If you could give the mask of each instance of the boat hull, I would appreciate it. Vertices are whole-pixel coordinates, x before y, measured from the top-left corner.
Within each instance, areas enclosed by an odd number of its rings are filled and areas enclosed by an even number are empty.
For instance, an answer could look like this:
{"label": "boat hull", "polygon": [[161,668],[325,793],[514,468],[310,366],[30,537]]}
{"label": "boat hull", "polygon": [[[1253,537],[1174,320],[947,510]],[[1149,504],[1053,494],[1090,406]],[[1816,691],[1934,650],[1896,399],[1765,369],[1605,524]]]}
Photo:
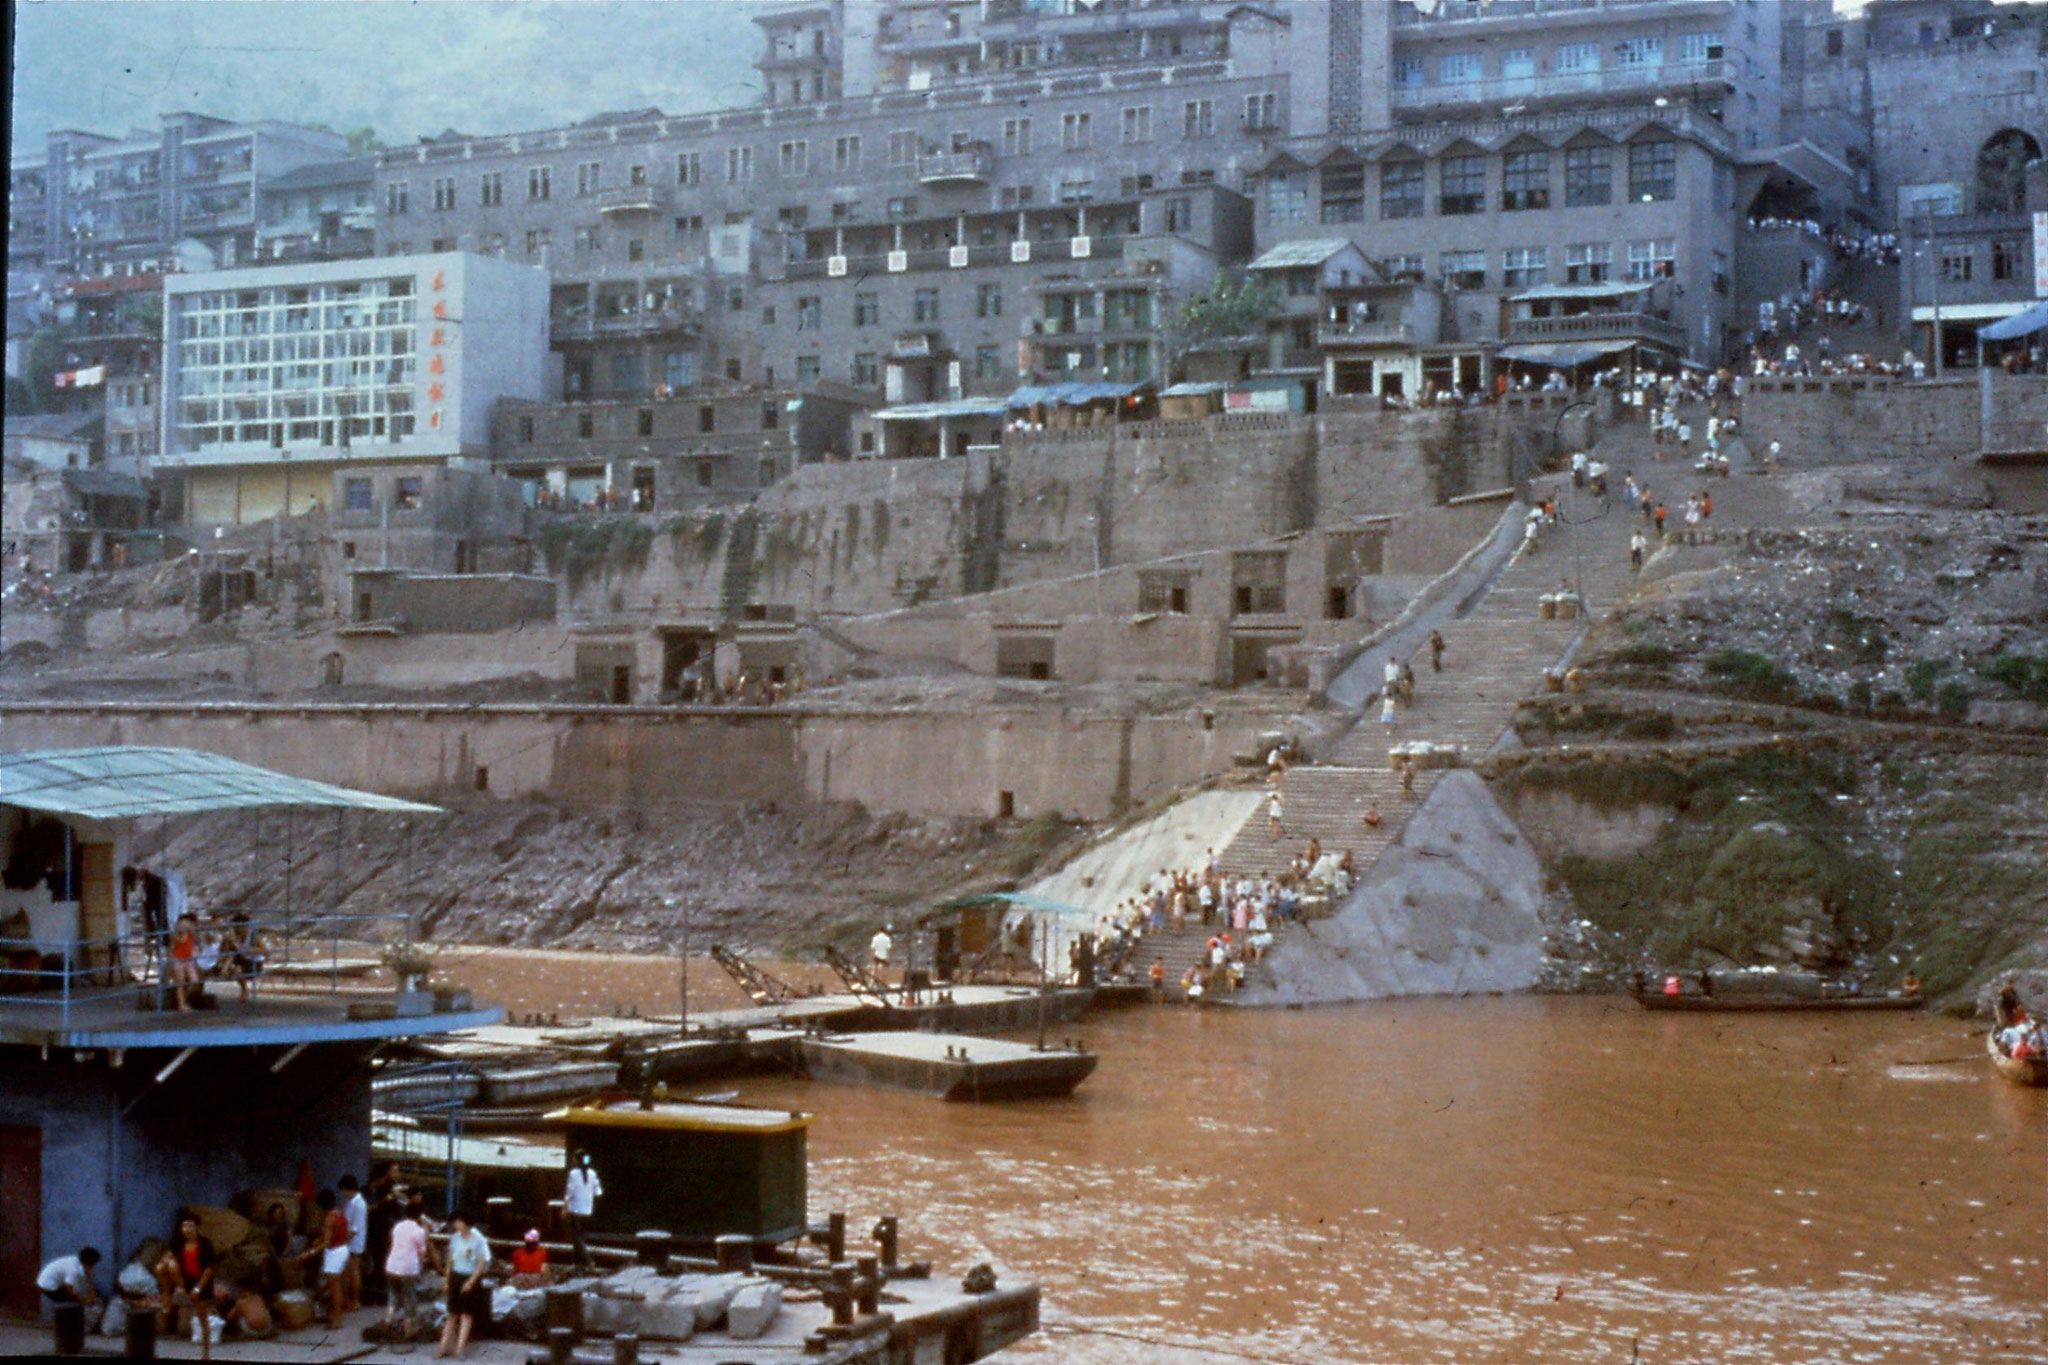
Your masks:
{"label": "boat hull", "polygon": [[2048,1087],[2048,1057],[2015,1058],[2000,1051],[1992,1034],[1986,1034],[1987,1051],[2000,1074],[2012,1083],[2029,1087]]}
{"label": "boat hull", "polygon": [[1671,996],[1656,992],[1639,992],[1633,998],[1647,1010],[1683,1012],[1751,1012],[1907,1010],[1919,1008],[1925,1003],[1922,996],[1886,996],[1831,998],[1758,993],[1686,994]]}

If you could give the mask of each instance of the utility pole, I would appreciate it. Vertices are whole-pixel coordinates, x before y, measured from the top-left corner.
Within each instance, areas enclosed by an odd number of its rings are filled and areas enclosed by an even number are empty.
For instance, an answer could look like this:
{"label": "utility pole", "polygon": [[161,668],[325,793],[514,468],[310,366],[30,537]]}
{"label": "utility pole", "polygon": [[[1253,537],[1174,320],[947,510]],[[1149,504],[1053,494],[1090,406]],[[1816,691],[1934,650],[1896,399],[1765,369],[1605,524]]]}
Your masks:
{"label": "utility pole", "polygon": [[1932,374],[1937,380],[1943,376],[1943,342],[1940,289],[1941,264],[1938,253],[1934,222],[1934,204],[1931,198],[1923,201],[1927,224],[1927,256],[1932,312]]}

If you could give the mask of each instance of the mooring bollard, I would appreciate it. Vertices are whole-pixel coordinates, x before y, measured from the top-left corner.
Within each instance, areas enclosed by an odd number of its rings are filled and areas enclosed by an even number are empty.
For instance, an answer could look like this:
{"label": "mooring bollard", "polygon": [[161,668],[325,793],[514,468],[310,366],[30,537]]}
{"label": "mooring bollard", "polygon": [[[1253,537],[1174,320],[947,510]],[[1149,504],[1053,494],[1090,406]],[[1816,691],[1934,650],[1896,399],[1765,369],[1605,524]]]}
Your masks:
{"label": "mooring bollard", "polygon": [[671,1241],[670,1235],[665,1230],[641,1230],[635,1235],[636,1260],[639,1264],[659,1268],[665,1265],[670,1251]]}
{"label": "mooring bollard", "polygon": [[872,1239],[879,1243],[881,1263],[885,1269],[893,1269],[897,1266],[898,1218],[894,1214],[880,1218],[872,1232]]}
{"label": "mooring bollard", "polygon": [[882,1283],[878,1268],[878,1257],[868,1254],[857,1257],[855,1263],[857,1272],[854,1284],[857,1308],[861,1316],[871,1315],[878,1311],[879,1291]]}
{"label": "mooring bollard", "polygon": [[845,1259],[846,1243],[847,1215],[842,1211],[832,1213],[828,1216],[826,1249],[828,1265]]}
{"label": "mooring bollard", "polygon": [[854,1283],[856,1268],[853,1263],[841,1261],[833,1263],[830,1269],[830,1283],[824,1294],[827,1303],[831,1310],[833,1323],[842,1326],[852,1323],[854,1316]]}
{"label": "mooring bollard", "polygon": [[157,1317],[155,1311],[135,1310],[128,1313],[124,1342],[124,1355],[128,1360],[154,1360],[157,1356]]}
{"label": "mooring bollard", "polygon": [[570,1328],[562,1326],[550,1326],[548,1333],[548,1359],[551,1365],[573,1365],[574,1353],[577,1336],[576,1332]]}
{"label": "mooring bollard", "polygon": [[637,1365],[639,1358],[639,1337],[637,1333],[625,1332],[615,1334],[612,1339],[613,1353],[613,1365]]}
{"label": "mooring bollard", "polygon": [[80,1355],[85,1349],[86,1325],[85,1305],[75,1302],[58,1302],[53,1309],[54,1355]]}
{"label": "mooring bollard", "polygon": [[485,1200],[485,1217],[484,1226],[489,1236],[506,1240],[517,1240],[525,1231],[517,1226],[517,1216],[510,1196],[496,1196]]}
{"label": "mooring bollard", "polygon": [[723,1272],[750,1272],[753,1267],[753,1240],[745,1234],[722,1234],[715,1239],[716,1259],[719,1270]]}
{"label": "mooring bollard", "polygon": [[550,1287],[545,1291],[544,1306],[544,1323],[550,1332],[551,1354],[553,1333],[557,1330],[567,1330],[572,1345],[581,1336],[583,1328],[583,1299],[581,1290],[574,1288]]}

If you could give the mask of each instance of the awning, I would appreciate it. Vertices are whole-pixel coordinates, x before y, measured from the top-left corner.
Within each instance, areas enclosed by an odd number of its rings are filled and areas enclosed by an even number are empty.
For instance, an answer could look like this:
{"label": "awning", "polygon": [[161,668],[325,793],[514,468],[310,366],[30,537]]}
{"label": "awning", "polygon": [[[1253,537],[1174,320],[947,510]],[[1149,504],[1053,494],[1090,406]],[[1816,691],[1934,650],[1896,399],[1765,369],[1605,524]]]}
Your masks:
{"label": "awning", "polygon": [[1540,364],[1561,368],[1573,368],[1614,353],[1628,350],[1638,343],[1626,340],[1559,343],[1530,343],[1503,347],[1499,353],[1501,359]]}
{"label": "awning", "polygon": [[1541,286],[1513,296],[1509,302],[1555,301],[1562,300],[1618,299],[1646,292],[1654,286],[1648,282],[1608,282],[1604,283],[1567,284]]}
{"label": "awning", "polygon": [[[1943,323],[1976,323],[2004,320],[2030,311],[2030,304],[2026,300],[1997,303],[1959,304],[1940,305],[1939,314]],[[1920,305],[1913,308],[1912,318],[1915,323],[1929,323],[1934,320],[1936,309],[1931,305]]]}
{"label": "awning", "polygon": [[62,472],[62,481],[77,493],[94,496],[117,497],[141,500],[146,496],[145,487],[139,479],[103,469],[66,467]]}
{"label": "awning", "polygon": [[1122,384],[1118,383],[1078,381],[1045,385],[1032,385],[1020,387],[1007,398],[1008,407],[1017,408],[1041,405],[1076,406],[1102,400],[1121,400],[1149,386],[1145,382]]}
{"label": "awning", "polygon": [[876,410],[872,415],[874,419],[884,421],[923,421],[979,417],[1000,418],[1006,415],[1008,408],[1002,399],[963,399],[906,405]]}
{"label": "awning", "polygon": [[1196,396],[1222,393],[1225,386],[1217,382],[1181,382],[1170,386],[1159,393],[1160,398]]}
{"label": "awning", "polygon": [[439,807],[289,776],[202,751],[171,747],[109,746],[93,748],[37,751],[0,755],[0,803],[55,814],[105,820],[239,808],[296,806],[350,808],[390,812],[439,813]]}
{"label": "awning", "polygon": [[1980,340],[2007,340],[2030,335],[2048,328],[2048,300],[2044,300],[2022,312],[1979,329]]}

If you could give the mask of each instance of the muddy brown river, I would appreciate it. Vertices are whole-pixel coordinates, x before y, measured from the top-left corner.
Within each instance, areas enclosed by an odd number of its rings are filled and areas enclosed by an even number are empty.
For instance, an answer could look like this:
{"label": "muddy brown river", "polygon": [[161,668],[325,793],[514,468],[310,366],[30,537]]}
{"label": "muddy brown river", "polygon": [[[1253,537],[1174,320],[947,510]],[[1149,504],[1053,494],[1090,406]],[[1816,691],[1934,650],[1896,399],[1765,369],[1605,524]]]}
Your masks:
{"label": "muddy brown river", "polygon": [[[1101,1068],[1071,1101],[976,1106],[771,1078],[738,1083],[745,1098],[811,1109],[811,1209],[904,1215],[906,1253],[955,1272],[979,1260],[1044,1284],[1046,1332],[1010,1354],[1073,1362],[1968,1362],[2048,1360],[2048,1095],[1998,1081],[1966,1024],[1926,1016],[1658,1016],[1612,999],[1524,998],[1406,1001],[1281,1013],[1143,1008],[1109,1012],[1061,1030],[1101,1051]],[[673,965],[577,973],[578,990],[672,1008]]]}

